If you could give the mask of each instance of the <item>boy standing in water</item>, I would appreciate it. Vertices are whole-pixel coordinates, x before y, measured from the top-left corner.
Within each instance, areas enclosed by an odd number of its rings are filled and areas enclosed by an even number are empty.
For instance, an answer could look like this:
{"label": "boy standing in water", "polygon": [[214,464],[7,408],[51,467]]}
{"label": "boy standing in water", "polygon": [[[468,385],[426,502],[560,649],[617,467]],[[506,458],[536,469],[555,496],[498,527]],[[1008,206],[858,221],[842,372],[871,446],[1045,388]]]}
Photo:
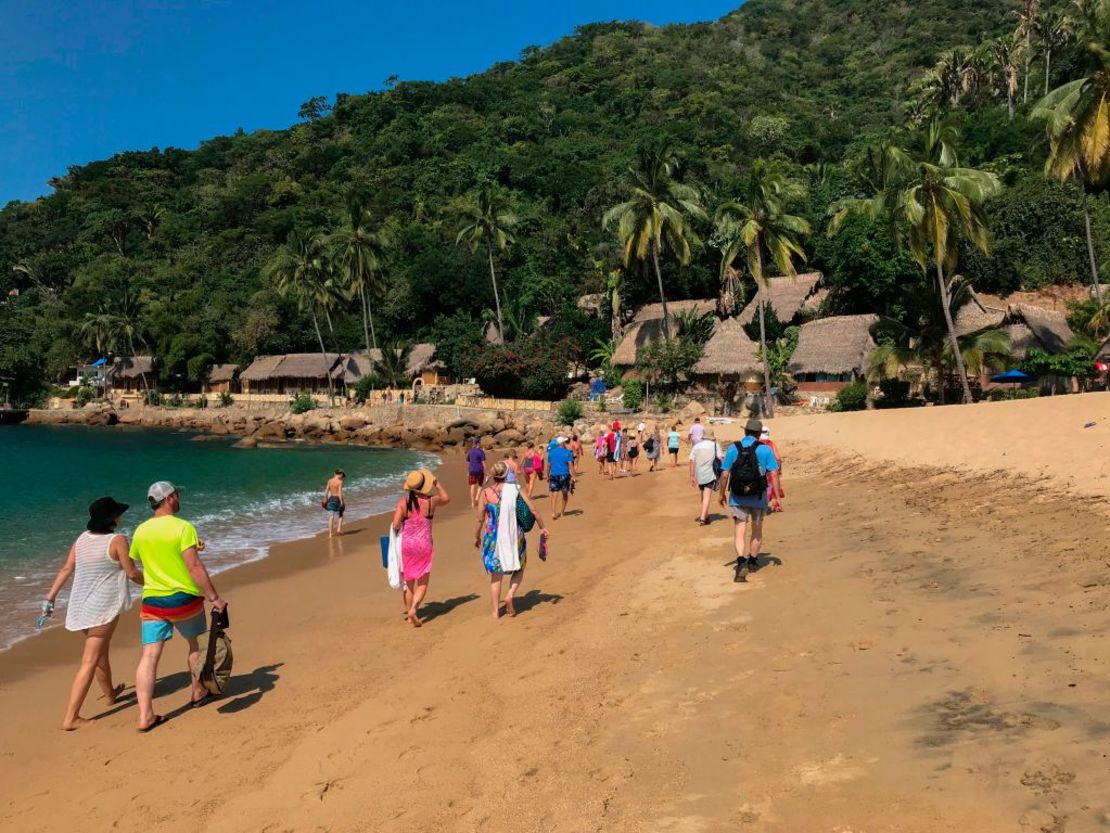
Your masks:
{"label": "boy standing in water", "polygon": [[345,497],[344,492],[345,472],[341,469],[337,469],[332,477],[327,481],[324,496],[324,507],[328,513],[328,537],[330,538],[336,535],[342,535],[343,518],[345,510]]}

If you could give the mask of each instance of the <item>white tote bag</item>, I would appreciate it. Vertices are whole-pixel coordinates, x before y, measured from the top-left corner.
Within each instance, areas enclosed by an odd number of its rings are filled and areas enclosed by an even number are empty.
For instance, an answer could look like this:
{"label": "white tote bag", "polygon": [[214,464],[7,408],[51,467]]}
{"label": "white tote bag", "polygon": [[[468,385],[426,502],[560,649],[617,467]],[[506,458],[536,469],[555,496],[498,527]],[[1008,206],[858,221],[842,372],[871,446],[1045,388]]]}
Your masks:
{"label": "white tote bag", "polygon": [[394,530],[391,525],[390,530],[387,560],[387,574],[390,587],[395,590],[401,589],[403,584],[402,575],[402,533]]}

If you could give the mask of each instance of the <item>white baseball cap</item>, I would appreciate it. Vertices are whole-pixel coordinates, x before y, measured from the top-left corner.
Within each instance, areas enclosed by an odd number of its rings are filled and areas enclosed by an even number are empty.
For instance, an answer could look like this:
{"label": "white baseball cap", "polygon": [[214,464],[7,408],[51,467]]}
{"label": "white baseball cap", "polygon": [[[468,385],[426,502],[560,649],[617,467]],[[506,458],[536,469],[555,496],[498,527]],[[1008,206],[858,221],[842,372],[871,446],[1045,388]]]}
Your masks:
{"label": "white baseball cap", "polygon": [[154,483],[149,487],[147,495],[148,501],[156,505],[161,503],[167,498],[179,490],[171,482],[165,481],[159,481]]}
{"label": "white baseball cap", "polygon": [[765,426],[762,428],[761,435],[763,437],[771,437],[771,432],[769,427]]}

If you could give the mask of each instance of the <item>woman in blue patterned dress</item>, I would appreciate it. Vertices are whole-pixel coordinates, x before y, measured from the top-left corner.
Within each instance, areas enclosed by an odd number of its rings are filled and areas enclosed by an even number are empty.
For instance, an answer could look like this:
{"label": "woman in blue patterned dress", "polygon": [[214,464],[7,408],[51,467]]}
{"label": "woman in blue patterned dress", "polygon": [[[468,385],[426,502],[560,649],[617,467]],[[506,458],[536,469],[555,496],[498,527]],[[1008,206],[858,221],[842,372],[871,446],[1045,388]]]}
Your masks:
{"label": "woman in blue patterned dress", "polygon": [[[475,547],[480,549],[484,567],[490,578],[491,613],[494,619],[499,619],[502,603],[508,616],[516,616],[513,599],[522,581],[527,558],[527,544],[524,530],[515,521],[515,514],[510,524],[501,524],[501,513],[507,475],[511,469],[502,461],[494,465],[491,471],[492,482],[483,489],[479,500],[480,508],[475,538]],[[503,565],[504,547],[499,555],[497,546],[499,528],[508,528],[515,531],[517,543],[515,553],[519,561],[508,569]],[[518,496],[526,503],[535,517],[542,536],[547,537],[549,533],[539,516],[535,506],[524,490],[518,490],[515,484],[507,484],[512,494],[512,505],[506,508],[515,513],[516,509],[515,502]],[[507,571],[510,579],[508,591],[504,599],[501,598],[502,580]]]}

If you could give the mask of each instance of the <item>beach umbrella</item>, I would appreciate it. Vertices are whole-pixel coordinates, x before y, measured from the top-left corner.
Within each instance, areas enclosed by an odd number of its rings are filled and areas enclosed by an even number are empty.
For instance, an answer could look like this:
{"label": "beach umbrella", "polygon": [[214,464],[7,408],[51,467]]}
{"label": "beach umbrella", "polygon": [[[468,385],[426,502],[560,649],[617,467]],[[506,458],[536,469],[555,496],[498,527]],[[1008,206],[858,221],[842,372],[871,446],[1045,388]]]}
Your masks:
{"label": "beach umbrella", "polygon": [[1019,384],[1026,382],[1035,380],[1036,377],[1018,369],[1012,369],[1002,373],[996,374],[991,377],[991,381],[997,383],[1008,383],[1012,384],[1011,397]]}
{"label": "beach umbrella", "polygon": [[997,374],[991,377],[991,381],[997,383],[1013,383],[1018,384],[1035,380],[1037,377],[1027,373],[1018,369],[1012,369],[1005,372]]}

